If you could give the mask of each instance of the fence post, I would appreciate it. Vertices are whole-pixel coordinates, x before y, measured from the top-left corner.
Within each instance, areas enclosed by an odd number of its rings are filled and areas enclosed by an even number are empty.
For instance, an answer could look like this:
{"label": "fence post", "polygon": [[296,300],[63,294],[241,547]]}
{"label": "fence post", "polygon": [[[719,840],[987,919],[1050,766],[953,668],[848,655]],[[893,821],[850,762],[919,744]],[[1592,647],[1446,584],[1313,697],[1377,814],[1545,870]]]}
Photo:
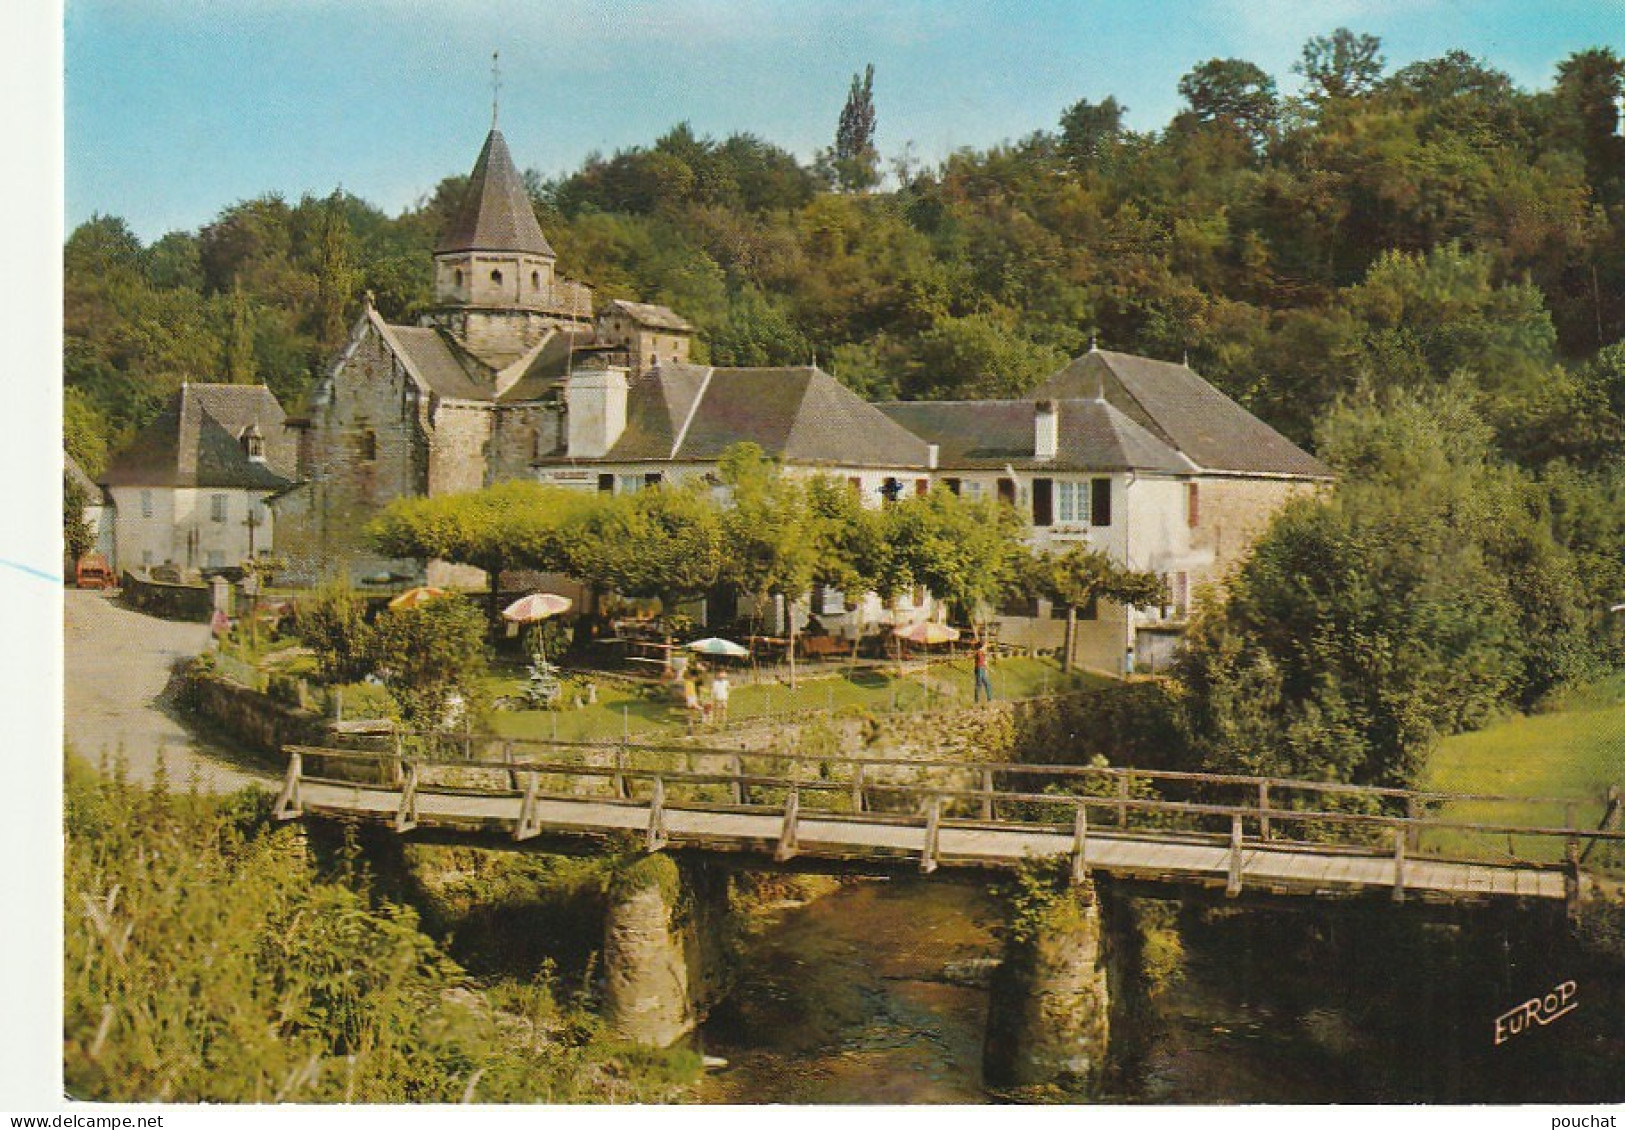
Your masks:
{"label": "fence post", "polygon": [[277,799],[274,809],[274,817],[278,820],[289,820],[303,815],[300,800],[300,781],[302,774],[302,754],[296,750],[289,753],[287,771],[282,789]]}
{"label": "fence post", "polygon": [[[1420,798],[1409,795],[1406,799],[1406,816],[1408,820],[1415,821],[1420,820],[1423,816]],[[1406,829],[1407,845],[1407,850],[1414,852],[1419,850],[1422,830],[1417,824],[1412,824]]]}
{"label": "fence post", "polygon": [[664,818],[664,790],[662,778],[657,774],[653,780],[645,847],[647,852],[653,853],[665,847],[667,842]]}
{"label": "fence post", "polygon": [[1574,861],[1577,866],[1579,858],[1579,842],[1576,834],[1577,828],[1577,806],[1575,801],[1567,801],[1565,805],[1565,827],[1569,833],[1565,841],[1565,859]]}
{"label": "fence post", "polygon": [[924,842],[920,864],[920,871],[924,874],[932,874],[938,867],[938,844],[940,831],[941,799],[940,795],[932,795],[928,811]]}
{"label": "fence post", "polygon": [[851,788],[851,796],[852,812],[861,814],[865,811],[864,790],[864,766],[863,762],[858,762],[855,767]]}
{"label": "fence post", "polygon": [[526,782],[520,813],[513,835],[517,842],[533,837],[539,833],[539,822],[536,817],[536,811],[540,786],[540,776],[536,772],[525,773]]}
{"label": "fence post", "polygon": [[623,799],[628,799],[630,795],[624,772],[627,767],[627,752],[624,744],[616,749],[614,762],[615,772],[612,777],[612,785],[617,796]]}
{"label": "fence post", "polygon": [[992,821],[994,817],[993,785],[993,770],[984,768],[981,772],[981,787],[983,795],[981,801],[981,818],[985,821]]}
{"label": "fence post", "polygon": [[1070,877],[1073,885],[1079,885],[1086,881],[1088,874],[1086,855],[1088,825],[1086,801],[1079,799],[1076,803],[1074,825],[1074,838]]}
{"label": "fence post", "polygon": [[1269,784],[1262,781],[1258,786],[1258,804],[1260,811],[1259,822],[1261,839],[1267,841],[1271,839],[1271,822],[1267,813],[1270,808]]}
{"label": "fence post", "polygon": [[1126,803],[1130,792],[1130,779],[1131,775],[1125,772],[1119,775],[1117,781],[1117,794],[1119,802],[1117,806],[1117,824],[1119,828],[1126,828],[1128,812]]}
{"label": "fence post", "polygon": [[1394,867],[1393,902],[1400,903],[1405,901],[1404,873],[1405,869],[1408,828],[1396,827],[1394,831]]}
{"label": "fence post", "polygon": [[1236,897],[1241,893],[1243,882],[1242,849],[1243,845],[1243,816],[1239,813],[1234,813],[1232,819],[1229,864],[1226,892],[1227,897]]}
{"label": "fence post", "polygon": [[731,757],[731,769],[733,776],[733,780],[731,784],[733,800],[736,805],[744,806],[747,802],[746,786],[743,780],[744,773],[742,756],[736,753]]}
{"label": "fence post", "polygon": [[786,801],[781,828],[781,834],[774,856],[775,860],[782,862],[790,859],[797,853],[796,832],[799,813],[799,789],[792,784]]}
{"label": "fence post", "polygon": [[419,770],[417,761],[407,763],[406,778],[403,786],[399,805],[394,823],[394,830],[398,833],[405,833],[414,829],[417,824],[416,798]]}

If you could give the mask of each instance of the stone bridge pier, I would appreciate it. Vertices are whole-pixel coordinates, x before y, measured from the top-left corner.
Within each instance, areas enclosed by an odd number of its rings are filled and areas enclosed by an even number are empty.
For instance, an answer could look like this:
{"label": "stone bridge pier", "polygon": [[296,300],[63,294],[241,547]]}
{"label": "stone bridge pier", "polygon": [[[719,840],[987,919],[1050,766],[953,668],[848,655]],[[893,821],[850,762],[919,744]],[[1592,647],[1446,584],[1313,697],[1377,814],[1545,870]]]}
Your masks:
{"label": "stone bridge pier", "polygon": [[632,1042],[665,1048],[692,1030],[704,1017],[706,1009],[720,996],[732,955],[727,872],[703,862],[676,859],[659,851],[638,856],[618,870],[609,888],[602,956],[605,980],[605,1020],[613,1034]]}
{"label": "stone bridge pier", "polygon": [[996,1087],[1021,1087],[1051,1085],[1087,1092],[1099,1086],[1106,1069],[1113,1003],[1108,969],[1117,964],[1107,924],[1115,917],[1104,909],[1094,883],[1088,879],[1055,891],[1045,891],[1013,908],[1005,927],[1005,953],[991,980],[983,1063],[984,1080]]}

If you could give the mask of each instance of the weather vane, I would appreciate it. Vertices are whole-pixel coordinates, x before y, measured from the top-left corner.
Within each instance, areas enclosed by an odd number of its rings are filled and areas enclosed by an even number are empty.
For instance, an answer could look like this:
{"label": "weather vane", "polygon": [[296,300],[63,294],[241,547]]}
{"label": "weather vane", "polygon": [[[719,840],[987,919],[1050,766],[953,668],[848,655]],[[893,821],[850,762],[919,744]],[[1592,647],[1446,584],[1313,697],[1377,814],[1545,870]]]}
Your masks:
{"label": "weather vane", "polygon": [[492,60],[492,78],[493,94],[492,117],[492,129],[496,130],[498,119],[498,105],[501,83],[498,51],[493,51]]}

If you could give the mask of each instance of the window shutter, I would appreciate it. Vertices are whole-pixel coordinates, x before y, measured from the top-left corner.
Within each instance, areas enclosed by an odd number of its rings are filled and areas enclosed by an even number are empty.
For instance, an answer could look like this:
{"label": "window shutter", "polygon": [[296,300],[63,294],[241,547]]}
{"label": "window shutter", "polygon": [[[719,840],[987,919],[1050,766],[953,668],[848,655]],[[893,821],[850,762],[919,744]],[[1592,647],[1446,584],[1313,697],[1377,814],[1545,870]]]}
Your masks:
{"label": "window shutter", "polygon": [[928,479],[924,478],[920,478],[915,480],[916,495],[923,496],[928,493],[930,484]]}
{"label": "window shutter", "polygon": [[1097,527],[1110,526],[1112,522],[1111,505],[1111,480],[1107,478],[1095,478],[1091,482],[1090,524]]}
{"label": "window shutter", "polygon": [[1194,528],[1199,525],[1200,519],[1199,487],[1197,483],[1192,482],[1187,484],[1187,517],[1189,527]]}
{"label": "window shutter", "polygon": [[1053,523],[1053,480],[1046,478],[1034,478],[1032,485],[1032,522],[1035,527],[1050,527]]}

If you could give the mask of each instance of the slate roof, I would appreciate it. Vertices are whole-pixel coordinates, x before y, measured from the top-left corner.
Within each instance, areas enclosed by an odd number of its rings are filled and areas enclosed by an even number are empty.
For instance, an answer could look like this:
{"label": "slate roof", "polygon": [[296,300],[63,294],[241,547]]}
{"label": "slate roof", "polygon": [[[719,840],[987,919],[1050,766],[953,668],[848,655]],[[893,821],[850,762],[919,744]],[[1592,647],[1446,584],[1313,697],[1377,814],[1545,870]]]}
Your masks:
{"label": "slate roof", "polygon": [[[285,412],[265,385],[188,384],[182,386],[161,413],[137,434],[131,444],[112,458],[100,481],[107,486],[146,486],[278,489],[292,483],[296,470],[296,445],[284,428]],[[264,439],[265,462],[251,461],[239,439],[249,426],[257,426]]]}
{"label": "slate roof", "polygon": [[1159,439],[1183,453],[1204,470],[1330,478],[1330,469],[1232,400],[1185,365],[1102,350],[1090,350],[1047,379],[1029,394],[1032,398],[1104,398]]}
{"label": "slate roof", "polygon": [[624,314],[643,326],[680,332],[692,332],[694,327],[668,307],[659,305],[633,302],[626,300],[616,299],[609,303],[607,311]]}
{"label": "slate roof", "polygon": [[499,130],[492,129],[473,169],[468,187],[460,206],[436,247],[436,254],[469,251],[520,252],[549,257],[555,256],[541,229],[522,180],[512,161],[506,142]]}
{"label": "slate roof", "polygon": [[578,367],[584,354],[594,350],[592,329],[556,329],[544,342],[516,381],[498,393],[497,386],[498,371],[462,347],[448,331],[435,327],[390,325],[374,314],[375,325],[389,348],[439,397],[459,400],[510,403],[539,400],[548,397],[567,373],[573,360]]}
{"label": "slate roof", "polygon": [[998,469],[1008,464],[1030,470],[1048,469],[1092,471],[1134,470],[1186,474],[1194,470],[1189,460],[1106,401],[1074,399],[1054,401],[1058,416],[1057,451],[1054,459],[1035,459],[1035,400],[927,401],[882,403],[876,406],[903,427],[939,447],[939,469]]}
{"label": "slate roof", "polygon": [[662,365],[639,376],[629,387],[627,428],[602,462],[669,460],[706,461],[717,459],[729,446],[741,442],[754,442],[769,456],[798,464],[893,467],[925,467],[928,444],[816,367],[758,368],[712,368],[688,365]]}

